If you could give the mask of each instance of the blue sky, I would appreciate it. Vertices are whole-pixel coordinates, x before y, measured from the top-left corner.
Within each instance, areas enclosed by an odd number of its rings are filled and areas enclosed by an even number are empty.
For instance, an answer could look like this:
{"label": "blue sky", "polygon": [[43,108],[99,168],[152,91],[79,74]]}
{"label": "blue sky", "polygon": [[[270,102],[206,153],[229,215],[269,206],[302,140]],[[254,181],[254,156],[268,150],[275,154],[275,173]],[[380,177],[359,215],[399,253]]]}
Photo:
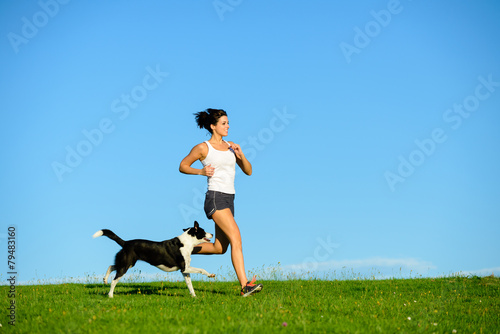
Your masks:
{"label": "blue sky", "polygon": [[[22,282],[102,275],[120,248],[110,240],[90,238],[100,228],[109,228],[125,239],[141,238],[159,240],[173,238],[195,220],[212,233],[214,222],[206,220],[201,205],[207,181],[202,177],[179,174],[178,164],[194,145],[210,138],[195,126],[193,113],[209,108],[224,108],[228,113],[231,127],[228,139],[240,144],[253,164],[254,174],[249,177],[238,172],[236,183],[236,219],[242,231],[246,268],[265,277],[265,268],[280,265],[283,271],[304,275],[328,273],[369,277],[434,276],[456,273],[500,274],[500,202],[500,130],[500,5],[495,1],[286,1],[171,1],[43,1],[21,2],[9,0],[0,4],[1,107],[0,241],[6,245],[8,226],[17,227],[16,269]],[[192,264],[220,274],[231,272],[230,253],[220,256],[194,256]],[[175,278],[146,265],[139,266],[142,273]]]}

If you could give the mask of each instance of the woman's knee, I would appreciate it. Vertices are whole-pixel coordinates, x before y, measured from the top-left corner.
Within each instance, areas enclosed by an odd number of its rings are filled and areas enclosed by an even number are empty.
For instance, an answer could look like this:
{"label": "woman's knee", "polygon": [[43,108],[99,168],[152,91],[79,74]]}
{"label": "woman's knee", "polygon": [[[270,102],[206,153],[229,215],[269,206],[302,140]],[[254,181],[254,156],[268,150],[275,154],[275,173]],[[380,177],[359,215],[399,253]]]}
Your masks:
{"label": "woman's knee", "polygon": [[225,254],[227,252],[228,246],[223,246],[221,249],[220,255],[221,254]]}
{"label": "woman's knee", "polygon": [[242,251],[242,243],[241,238],[237,238],[231,242],[231,246],[232,250],[241,251]]}
{"label": "woman's knee", "polygon": [[214,243],[214,248],[215,254],[225,254],[228,248],[228,245],[223,245],[219,243],[215,244]]}

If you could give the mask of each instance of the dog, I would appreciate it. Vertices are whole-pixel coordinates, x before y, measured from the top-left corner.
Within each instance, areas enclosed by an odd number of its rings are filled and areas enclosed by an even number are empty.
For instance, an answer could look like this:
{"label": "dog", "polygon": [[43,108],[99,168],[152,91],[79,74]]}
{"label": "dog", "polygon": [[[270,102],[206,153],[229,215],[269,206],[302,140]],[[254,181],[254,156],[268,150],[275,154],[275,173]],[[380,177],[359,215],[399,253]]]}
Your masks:
{"label": "dog", "polygon": [[108,294],[109,298],[113,298],[113,292],[119,280],[124,276],[128,269],[132,268],[138,260],[144,261],[164,271],[169,272],[180,270],[183,275],[190,293],[192,297],[196,297],[192,284],[190,276],[191,273],[199,273],[211,278],[216,276],[203,269],[195,268],[190,266],[191,256],[194,247],[199,244],[205,242],[209,242],[213,235],[204,231],[199,225],[195,220],[194,227],[183,229],[184,233],[179,236],[172,239],[159,242],[138,239],[126,241],[123,240],[110,230],[104,229],[97,232],[93,235],[93,238],[105,236],[113,240],[123,248],[116,254],[114,265],[110,265],[103,280],[106,285],[111,272],[116,271],[116,275],[111,284],[110,290]]}

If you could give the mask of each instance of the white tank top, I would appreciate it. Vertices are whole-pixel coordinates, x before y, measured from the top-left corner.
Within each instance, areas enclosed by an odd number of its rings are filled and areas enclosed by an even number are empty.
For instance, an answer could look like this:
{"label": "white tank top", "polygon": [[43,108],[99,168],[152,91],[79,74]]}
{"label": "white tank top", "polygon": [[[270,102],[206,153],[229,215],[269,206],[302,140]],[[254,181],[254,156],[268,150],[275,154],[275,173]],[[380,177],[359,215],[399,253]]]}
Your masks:
{"label": "white tank top", "polygon": [[[210,165],[215,168],[213,176],[208,178],[208,190],[218,191],[229,194],[235,194],[234,180],[235,178],[235,169],[236,159],[235,155],[231,150],[223,151],[216,150],[208,141],[205,141],[208,147],[208,153],[206,157],[202,162],[203,166]],[[230,146],[225,140],[224,142]]]}

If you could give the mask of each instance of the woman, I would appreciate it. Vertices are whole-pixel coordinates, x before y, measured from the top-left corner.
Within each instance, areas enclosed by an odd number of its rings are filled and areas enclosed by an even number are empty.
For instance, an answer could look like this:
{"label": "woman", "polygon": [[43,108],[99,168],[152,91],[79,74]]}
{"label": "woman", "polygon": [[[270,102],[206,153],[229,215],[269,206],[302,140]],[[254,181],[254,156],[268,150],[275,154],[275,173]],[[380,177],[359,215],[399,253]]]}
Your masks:
{"label": "woman", "polygon": [[[192,151],[181,161],[179,169],[181,173],[193,175],[202,175],[208,177],[208,190],[206,194],[204,209],[208,219],[213,219],[215,223],[215,241],[211,243],[203,243],[193,249],[193,254],[224,254],[230,243],[232,263],[241,286],[241,295],[245,297],[261,290],[263,284],[255,284],[256,276],[249,283],[245,272],[240,231],[234,219],[234,203],[235,191],[234,186],[235,162],[247,176],[252,174],[252,166],[243,153],[240,146],[232,142],[228,142],[222,139],[228,135],[229,124],[227,113],[220,109],[207,109],[206,111],[195,113],[196,121],[199,127],[208,130],[212,135],[210,139],[193,147]],[[197,160],[201,161],[203,168],[199,170],[190,166]]]}

